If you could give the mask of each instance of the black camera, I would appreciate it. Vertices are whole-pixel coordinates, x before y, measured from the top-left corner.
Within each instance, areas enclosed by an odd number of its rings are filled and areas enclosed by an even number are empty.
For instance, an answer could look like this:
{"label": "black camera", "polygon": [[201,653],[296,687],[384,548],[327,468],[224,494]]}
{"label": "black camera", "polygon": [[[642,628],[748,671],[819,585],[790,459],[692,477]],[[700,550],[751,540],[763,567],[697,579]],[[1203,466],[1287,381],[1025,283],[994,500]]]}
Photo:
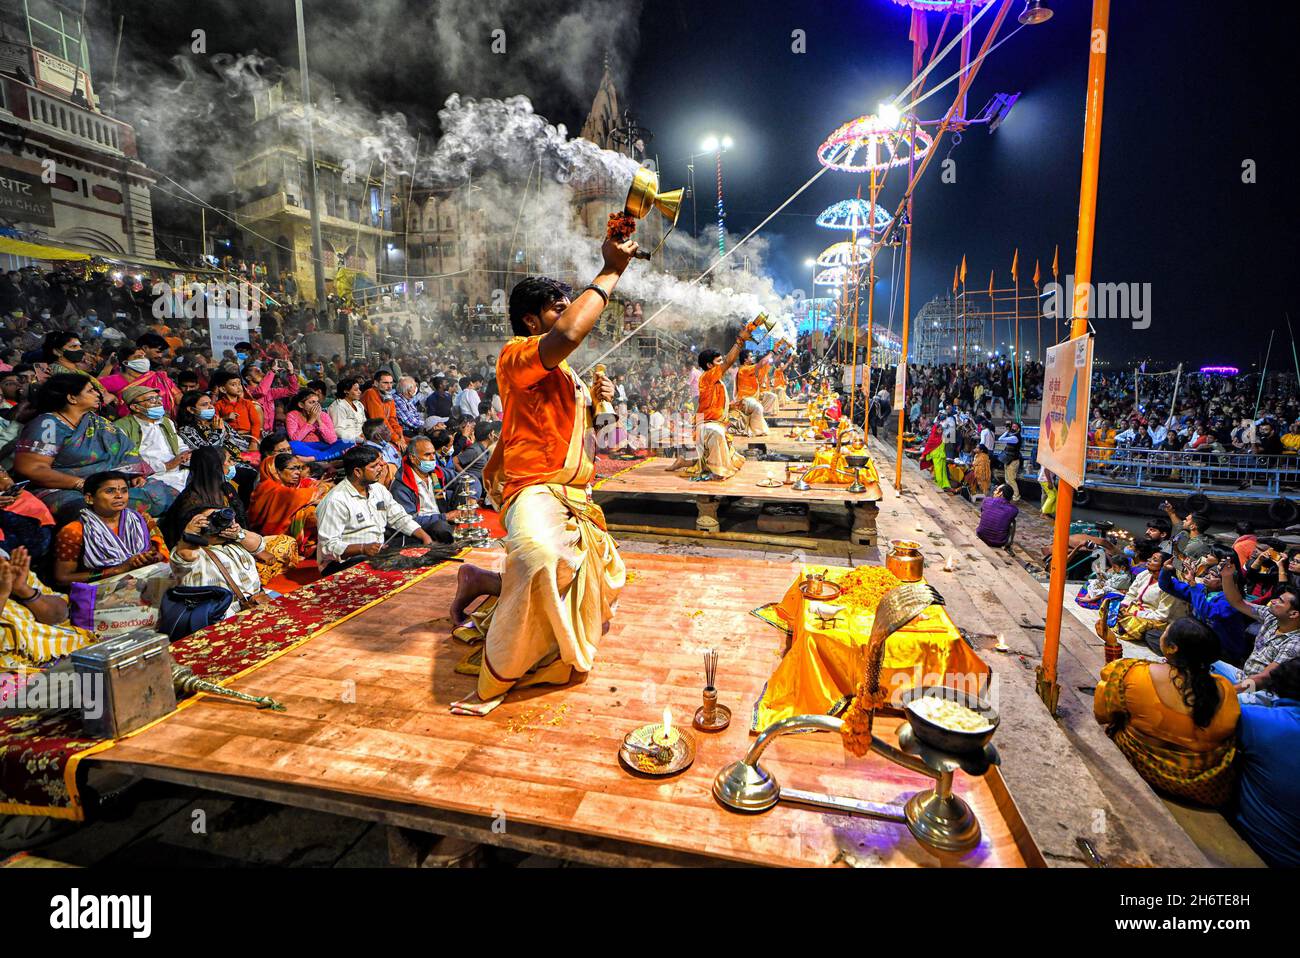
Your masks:
{"label": "black camera", "polygon": [[236,516],[233,510],[229,508],[215,510],[208,515],[204,531],[207,536],[219,536],[231,528],[236,523]]}

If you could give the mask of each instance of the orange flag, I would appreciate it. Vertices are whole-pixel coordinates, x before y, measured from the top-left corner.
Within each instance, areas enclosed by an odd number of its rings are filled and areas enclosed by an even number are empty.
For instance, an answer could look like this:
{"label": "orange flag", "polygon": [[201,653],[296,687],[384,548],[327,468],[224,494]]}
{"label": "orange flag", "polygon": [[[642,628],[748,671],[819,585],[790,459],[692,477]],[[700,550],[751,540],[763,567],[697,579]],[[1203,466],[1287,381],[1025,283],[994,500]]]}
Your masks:
{"label": "orange flag", "polygon": [[1052,270],[1054,281],[1059,275],[1059,243],[1055,248],[1052,266]]}
{"label": "orange flag", "polygon": [[989,294],[992,298],[994,294],[994,273],[995,272],[991,271],[990,275]]}
{"label": "orange flag", "polygon": [[964,255],[963,256],[960,269],[960,279],[962,284],[965,283],[967,268],[966,259]]}
{"label": "orange flag", "polygon": [[958,290],[959,282],[958,269],[955,265],[954,270],[954,276],[952,289],[954,294],[956,294]]}
{"label": "orange flag", "polygon": [[1033,276],[1033,282],[1036,287],[1039,286],[1041,277],[1039,261],[1036,258],[1035,264],[1035,268]]}
{"label": "orange flag", "polygon": [[1018,247],[1013,254],[1013,259],[1011,267],[1011,273],[1013,281],[1018,280]]}

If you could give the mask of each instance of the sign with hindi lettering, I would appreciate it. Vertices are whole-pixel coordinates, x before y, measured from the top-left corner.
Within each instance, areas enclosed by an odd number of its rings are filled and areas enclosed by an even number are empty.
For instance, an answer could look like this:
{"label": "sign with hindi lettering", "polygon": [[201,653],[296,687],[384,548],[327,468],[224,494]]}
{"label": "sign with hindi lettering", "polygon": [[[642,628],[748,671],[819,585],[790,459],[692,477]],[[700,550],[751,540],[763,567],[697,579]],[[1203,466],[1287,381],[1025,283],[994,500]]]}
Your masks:
{"label": "sign with hindi lettering", "polygon": [[0,171],[0,217],[21,223],[55,226],[54,208],[50,186],[42,181],[38,175],[3,167]]}
{"label": "sign with hindi lettering", "polygon": [[208,315],[211,346],[213,357],[219,361],[226,349],[235,352],[236,344],[248,341],[250,324],[250,310],[235,307],[219,306],[210,311]]}
{"label": "sign with hindi lettering", "polygon": [[1047,349],[1037,456],[1039,466],[1051,471],[1071,487],[1078,488],[1085,480],[1093,342],[1091,336],[1083,336]]}

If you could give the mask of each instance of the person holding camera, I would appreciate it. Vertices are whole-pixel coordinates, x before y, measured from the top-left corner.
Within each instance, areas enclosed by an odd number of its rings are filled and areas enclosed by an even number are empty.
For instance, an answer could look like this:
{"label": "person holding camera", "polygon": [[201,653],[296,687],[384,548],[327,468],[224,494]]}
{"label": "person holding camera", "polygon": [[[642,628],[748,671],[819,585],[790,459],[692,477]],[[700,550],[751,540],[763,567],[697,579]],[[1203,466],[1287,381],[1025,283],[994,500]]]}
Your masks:
{"label": "person holding camera", "polygon": [[271,600],[275,596],[263,591],[255,556],[265,548],[265,538],[256,533],[245,529],[237,522],[233,509],[225,508],[204,507],[191,509],[183,515],[184,528],[171,553],[170,563],[180,586],[200,586],[228,588],[234,597],[224,617],[228,617]]}

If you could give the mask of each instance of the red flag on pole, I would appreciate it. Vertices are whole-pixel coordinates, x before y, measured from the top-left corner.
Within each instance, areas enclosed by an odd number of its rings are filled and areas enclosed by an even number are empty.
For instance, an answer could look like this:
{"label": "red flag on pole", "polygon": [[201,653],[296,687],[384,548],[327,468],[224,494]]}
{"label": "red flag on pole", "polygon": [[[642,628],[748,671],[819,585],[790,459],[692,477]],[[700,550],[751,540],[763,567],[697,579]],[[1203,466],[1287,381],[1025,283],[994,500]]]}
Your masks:
{"label": "red flag on pole", "polygon": [[952,289],[954,294],[956,294],[958,290],[959,282],[959,278],[958,269],[955,265],[954,270],[954,276]]}
{"label": "red flag on pole", "polygon": [[962,284],[964,284],[966,279],[967,267],[965,256],[963,254],[960,270],[960,279]]}
{"label": "red flag on pole", "polygon": [[1055,248],[1052,266],[1052,270],[1054,281],[1059,277],[1059,244]]}
{"label": "red flag on pole", "polygon": [[911,22],[909,30],[909,39],[913,44],[913,65],[912,74],[914,78],[923,67],[926,49],[928,45],[928,33],[925,15],[921,9],[914,9],[912,13]]}
{"label": "red flag on pole", "polygon": [[1035,268],[1033,276],[1033,282],[1036,287],[1039,286],[1041,277],[1039,261],[1036,258],[1035,264]]}

